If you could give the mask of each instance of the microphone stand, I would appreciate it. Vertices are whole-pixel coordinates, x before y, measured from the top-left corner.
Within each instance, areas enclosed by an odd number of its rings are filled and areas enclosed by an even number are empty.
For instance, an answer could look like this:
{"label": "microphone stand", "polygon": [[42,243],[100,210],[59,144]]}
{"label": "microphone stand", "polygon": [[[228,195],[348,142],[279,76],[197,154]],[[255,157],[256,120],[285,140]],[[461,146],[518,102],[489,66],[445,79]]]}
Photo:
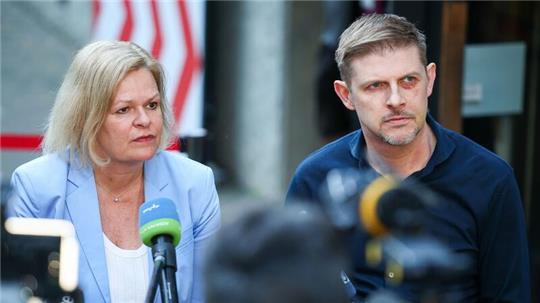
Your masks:
{"label": "microphone stand", "polygon": [[152,303],[155,297],[158,285],[159,285],[161,296],[161,301],[164,303],[178,303],[178,295],[176,283],[176,269],[177,271],[175,249],[172,244],[172,240],[170,236],[165,235],[153,239],[154,244],[152,248],[152,253],[154,261],[154,267],[148,291],[145,299],[145,303]]}

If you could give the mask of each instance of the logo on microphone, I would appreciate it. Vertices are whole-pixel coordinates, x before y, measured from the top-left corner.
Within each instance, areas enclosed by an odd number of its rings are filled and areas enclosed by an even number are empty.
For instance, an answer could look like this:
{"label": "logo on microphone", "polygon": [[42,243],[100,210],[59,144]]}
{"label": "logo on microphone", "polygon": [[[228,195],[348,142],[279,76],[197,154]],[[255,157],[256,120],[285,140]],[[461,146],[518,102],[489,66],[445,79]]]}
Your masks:
{"label": "logo on microphone", "polygon": [[151,206],[144,209],[143,210],[142,212],[143,214],[153,210],[154,209],[160,208],[158,207],[160,206],[154,203]]}

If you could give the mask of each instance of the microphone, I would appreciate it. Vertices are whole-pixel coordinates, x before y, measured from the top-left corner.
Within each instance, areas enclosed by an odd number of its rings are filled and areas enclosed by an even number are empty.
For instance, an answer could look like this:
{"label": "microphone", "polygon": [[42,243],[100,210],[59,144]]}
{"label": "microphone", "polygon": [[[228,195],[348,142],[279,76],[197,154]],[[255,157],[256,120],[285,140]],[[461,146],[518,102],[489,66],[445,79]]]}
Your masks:
{"label": "microphone", "polygon": [[326,179],[319,190],[319,197],[326,214],[334,227],[342,231],[350,231],[356,228],[359,222],[358,211],[358,202],[359,196],[370,183],[379,176],[374,170],[361,170],[350,168],[346,169],[333,169],[327,174]]}
{"label": "microphone", "polygon": [[386,260],[386,274],[392,273],[392,278],[387,274],[389,283],[400,284],[404,279],[417,280],[423,283],[431,283],[435,282],[446,283],[460,278],[472,264],[467,257],[455,253],[444,243],[430,234],[431,210],[442,211],[436,208],[445,203],[438,194],[419,182],[411,179],[402,180],[392,175],[380,175],[372,169],[336,169],[329,172],[319,192],[322,203],[331,222],[335,227],[343,231],[352,231],[360,225],[373,240],[368,239],[364,245],[365,260],[368,265],[375,266]]}
{"label": "microphone", "polygon": [[359,199],[358,214],[366,231],[373,236],[379,236],[387,234],[391,231],[396,231],[410,234],[415,233],[423,227],[427,208],[433,206],[436,200],[430,192],[425,189],[419,184],[405,181],[401,182],[390,176],[380,176],[368,185],[363,192]]}
{"label": "microphone", "polygon": [[[139,209],[139,233],[143,243],[152,248],[152,255],[155,263],[153,275],[147,295],[146,302],[151,302],[154,298],[157,286],[157,279],[159,279],[162,299],[165,302],[178,302],[178,294],[176,284],[176,274],[177,266],[175,248],[181,240],[181,226],[175,205],[170,199],[165,198],[153,199],[142,204]],[[161,277],[157,276],[161,270]]]}
{"label": "microphone", "polygon": [[437,203],[437,199],[432,192],[417,182],[409,180],[403,181],[390,175],[380,175],[372,170],[344,169],[337,169],[329,172],[320,192],[320,196],[330,220],[338,229],[349,230],[356,227],[359,222],[371,236],[380,236],[392,232],[415,233],[421,229],[425,219],[425,211]]}
{"label": "microphone", "polygon": [[164,198],[161,198],[149,201],[142,204],[139,209],[140,235],[143,242],[146,246],[153,247],[158,238],[160,239],[165,238],[175,246],[180,242],[181,236],[181,226],[175,205],[170,199]]}
{"label": "microphone", "polygon": [[366,262],[371,265],[375,265],[381,262],[383,256],[389,261],[386,265],[386,272],[394,275],[388,279],[390,283],[398,284],[405,280],[415,280],[423,284],[433,285],[438,282],[442,285],[462,279],[471,263],[467,257],[454,252],[444,242],[428,233],[429,211],[439,205],[440,197],[425,186],[411,180],[399,181],[389,176],[380,176],[366,187],[359,200],[358,212],[364,228],[371,236],[378,237],[384,236],[382,241],[370,241],[366,246]]}

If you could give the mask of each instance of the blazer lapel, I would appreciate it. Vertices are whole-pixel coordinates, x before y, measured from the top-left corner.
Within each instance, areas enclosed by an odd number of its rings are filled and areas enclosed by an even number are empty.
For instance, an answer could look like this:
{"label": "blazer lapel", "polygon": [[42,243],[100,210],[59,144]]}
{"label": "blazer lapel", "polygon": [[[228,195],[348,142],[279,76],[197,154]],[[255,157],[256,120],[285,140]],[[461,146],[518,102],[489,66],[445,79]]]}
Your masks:
{"label": "blazer lapel", "polygon": [[168,184],[170,177],[168,173],[166,165],[161,161],[164,161],[163,157],[159,154],[162,152],[160,152],[149,160],[145,161],[144,168],[144,181],[145,201],[148,201],[159,198],[172,198],[165,194]]}
{"label": "blazer lapel", "polygon": [[83,258],[79,262],[86,262],[102,296],[105,302],[110,302],[110,296],[103,236],[97,195],[92,168],[88,168],[79,169],[76,164],[71,164],[68,173],[68,185],[66,199],[67,208],[75,228],[76,232],[81,248]]}

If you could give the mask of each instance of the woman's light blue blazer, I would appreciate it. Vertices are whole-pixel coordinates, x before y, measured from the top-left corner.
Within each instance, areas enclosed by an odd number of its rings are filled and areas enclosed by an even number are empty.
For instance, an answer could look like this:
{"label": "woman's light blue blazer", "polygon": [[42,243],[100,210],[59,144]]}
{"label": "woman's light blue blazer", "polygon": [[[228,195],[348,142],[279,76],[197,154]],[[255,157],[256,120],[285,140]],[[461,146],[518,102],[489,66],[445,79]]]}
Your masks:
{"label": "woman's light blue blazer", "polygon": [[[8,211],[9,216],[64,219],[73,223],[80,246],[79,270],[79,287],[83,290],[85,302],[111,302],[104,249],[104,242],[94,177],[91,167],[81,168],[76,159],[71,164],[57,154],[48,154],[24,164],[14,171],[11,182],[13,192]],[[218,198],[211,169],[174,152],[160,151],[151,159],[144,162],[144,189],[145,201],[161,198],[168,198],[175,202],[180,220],[182,230],[180,243],[176,248],[178,270],[176,275],[180,302],[203,302],[202,268],[203,258],[213,234],[219,229],[221,217]],[[153,266],[149,247],[149,276]]]}

